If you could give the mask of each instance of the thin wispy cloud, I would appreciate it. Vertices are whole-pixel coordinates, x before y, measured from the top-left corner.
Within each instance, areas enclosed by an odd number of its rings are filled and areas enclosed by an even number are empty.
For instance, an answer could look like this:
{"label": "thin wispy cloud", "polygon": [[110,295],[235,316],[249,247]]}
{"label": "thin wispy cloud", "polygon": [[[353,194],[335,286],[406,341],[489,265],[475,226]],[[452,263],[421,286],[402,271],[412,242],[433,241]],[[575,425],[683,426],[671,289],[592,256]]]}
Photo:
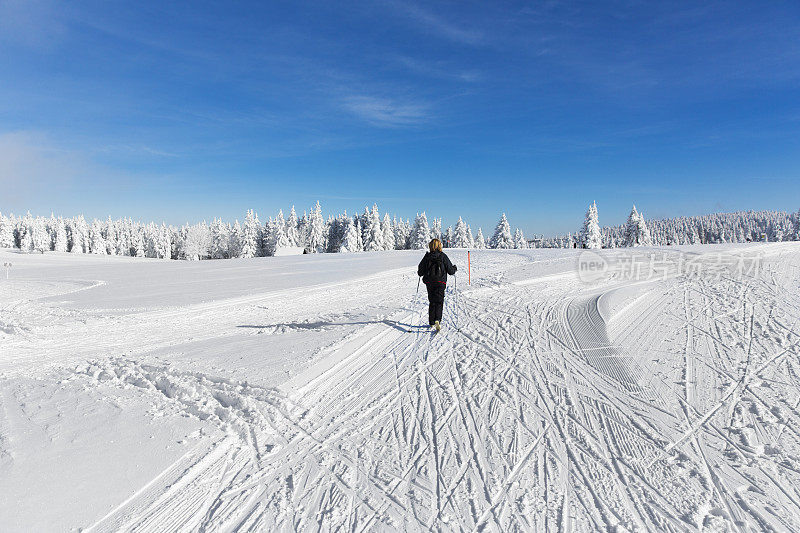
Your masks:
{"label": "thin wispy cloud", "polygon": [[457,43],[475,46],[484,43],[484,34],[479,30],[467,28],[457,25],[431,11],[409,2],[388,1],[388,4],[398,13],[413,21],[427,32]]}
{"label": "thin wispy cloud", "polygon": [[413,126],[424,122],[429,119],[429,110],[426,104],[402,102],[387,98],[368,96],[351,96],[345,98],[343,107],[358,117],[375,126],[392,127]]}
{"label": "thin wispy cloud", "polygon": [[476,70],[459,68],[439,62],[428,61],[404,55],[399,55],[394,58],[398,64],[410,72],[416,74],[433,78],[471,83],[480,80],[480,75]]}

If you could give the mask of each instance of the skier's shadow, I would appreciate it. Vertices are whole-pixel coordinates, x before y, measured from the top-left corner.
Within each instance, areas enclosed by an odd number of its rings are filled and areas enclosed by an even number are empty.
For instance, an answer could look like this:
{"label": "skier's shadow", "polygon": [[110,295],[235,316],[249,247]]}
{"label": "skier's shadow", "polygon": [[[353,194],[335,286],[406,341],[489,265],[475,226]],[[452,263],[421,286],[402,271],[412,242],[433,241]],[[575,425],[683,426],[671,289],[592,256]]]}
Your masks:
{"label": "skier's shadow", "polygon": [[325,321],[309,322],[301,322],[279,323],[264,325],[239,325],[238,328],[260,329],[275,328],[284,328],[288,330],[319,330],[328,328],[361,325],[384,324],[403,332],[414,331],[424,327],[420,325],[415,325],[387,319],[382,320],[368,321],[336,322]]}

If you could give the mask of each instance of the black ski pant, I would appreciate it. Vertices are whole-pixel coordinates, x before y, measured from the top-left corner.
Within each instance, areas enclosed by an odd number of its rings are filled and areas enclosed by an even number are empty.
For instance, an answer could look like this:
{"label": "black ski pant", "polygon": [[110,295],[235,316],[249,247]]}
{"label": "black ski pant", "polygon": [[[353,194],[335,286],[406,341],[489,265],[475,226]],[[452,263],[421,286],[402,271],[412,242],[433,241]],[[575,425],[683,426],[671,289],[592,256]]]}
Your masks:
{"label": "black ski pant", "polygon": [[445,294],[446,284],[438,282],[431,282],[426,284],[429,302],[429,324],[433,325],[436,320],[441,321],[442,317],[444,298]]}

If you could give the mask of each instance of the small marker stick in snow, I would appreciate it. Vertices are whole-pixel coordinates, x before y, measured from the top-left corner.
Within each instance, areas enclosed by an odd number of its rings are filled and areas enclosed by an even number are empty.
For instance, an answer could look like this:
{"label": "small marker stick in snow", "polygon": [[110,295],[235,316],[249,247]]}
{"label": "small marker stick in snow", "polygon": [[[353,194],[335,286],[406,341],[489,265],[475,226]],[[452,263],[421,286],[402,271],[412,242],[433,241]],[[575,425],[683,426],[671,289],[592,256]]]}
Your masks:
{"label": "small marker stick in snow", "polygon": [[471,268],[470,255],[470,251],[468,251],[468,284],[471,285]]}

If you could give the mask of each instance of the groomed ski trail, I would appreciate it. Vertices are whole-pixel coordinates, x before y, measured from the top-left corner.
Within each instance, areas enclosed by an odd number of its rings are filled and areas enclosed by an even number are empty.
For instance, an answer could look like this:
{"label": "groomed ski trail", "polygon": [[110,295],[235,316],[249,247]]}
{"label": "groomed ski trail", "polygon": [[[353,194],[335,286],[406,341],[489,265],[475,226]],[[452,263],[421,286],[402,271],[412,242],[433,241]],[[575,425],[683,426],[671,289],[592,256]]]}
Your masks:
{"label": "groomed ski trail", "polygon": [[[167,404],[214,423],[217,431],[89,529],[95,531],[230,530],[563,531],[624,530],[686,531],[700,528],[744,530],[800,528],[800,468],[798,460],[800,409],[788,399],[800,374],[795,328],[800,302],[786,293],[785,286],[798,286],[799,272],[775,261],[757,277],[741,280],[672,276],[639,285],[614,282],[600,289],[566,283],[507,283],[502,276],[479,280],[457,298],[447,294],[444,328],[435,336],[425,330],[409,335],[384,323],[365,326],[325,349],[317,365],[280,387],[272,389],[145,365],[126,359],[99,360],[82,370],[90,379],[149,390]],[[411,311],[391,317],[397,322],[414,324],[425,312],[423,299],[414,300]],[[611,298],[627,298],[609,323],[599,308]]]}

